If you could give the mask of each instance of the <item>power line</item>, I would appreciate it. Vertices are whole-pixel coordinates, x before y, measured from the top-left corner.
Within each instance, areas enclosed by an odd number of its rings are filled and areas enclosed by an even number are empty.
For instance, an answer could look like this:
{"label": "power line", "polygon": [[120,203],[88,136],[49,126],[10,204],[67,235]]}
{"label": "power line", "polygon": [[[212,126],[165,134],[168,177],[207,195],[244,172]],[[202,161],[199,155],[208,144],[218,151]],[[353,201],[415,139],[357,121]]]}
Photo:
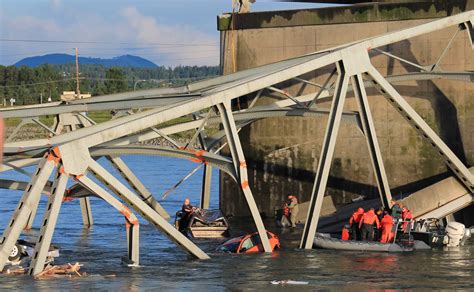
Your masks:
{"label": "power line", "polygon": [[[11,85],[8,85],[0,86],[0,88],[13,88],[27,86],[31,86],[47,84],[59,83],[63,82],[72,81],[76,79],[74,78],[66,78],[68,79],[64,79],[47,81],[31,83]],[[201,80],[216,77],[219,75],[207,75],[209,76],[193,77],[174,78],[170,79],[162,79],[159,81],[167,82],[171,81],[190,80]],[[134,79],[123,79],[105,78],[95,77],[97,78],[91,77],[82,77],[78,78],[81,80],[85,80],[108,81],[124,81],[133,82],[140,78]],[[153,81],[157,79],[155,79],[145,79],[145,81]]]}
{"label": "power line", "polygon": [[71,81],[75,79],[73,78],[66,78],[68,79],[54,80],[41,82],[29,83],[24,84],[8,85],[0,86],[2,88],[12,88],[26,86],[32,86],[45,84],[58,83],[62,82]]}
{"label": "power line", "polygon": [[157,43],[135,42],[136,43],[128,42],[116,42],[94,41],[79,41],[57,40],[48,40],[26,39],[0,39],[0,42],[16,42],[39,43],[51,43],[84,44],[104,44],[127,45],[141,45],[164,46],[219,46],[219,43]]}
{"label": "power line", "polygon": [[[215,49],[199,50],[190,50],[178,51],[175,49],[168,51],[160,51],[156,53],[137,53],[138,56],[143,56],[166,55],[170,55],[190,53],[196,54],[195,53],[213,52],[217,51]],[[53,51],[44,51],[40,52],[21,53],[15,54],[0,54],[0,57],[13,56],[28,56],[32,55],[33,56],[41,54],[67,54],[73,56],[69,52]],[[90,53],[86,52],[91,49],[83,49],[79,55],[83,57],[89,56],[87,57],[94,56],[109,56],[115,53]],[[135,54],[128,52],[118,52],[114,54]],[[116,50],[122,50],[120,49],[113,49]]]}

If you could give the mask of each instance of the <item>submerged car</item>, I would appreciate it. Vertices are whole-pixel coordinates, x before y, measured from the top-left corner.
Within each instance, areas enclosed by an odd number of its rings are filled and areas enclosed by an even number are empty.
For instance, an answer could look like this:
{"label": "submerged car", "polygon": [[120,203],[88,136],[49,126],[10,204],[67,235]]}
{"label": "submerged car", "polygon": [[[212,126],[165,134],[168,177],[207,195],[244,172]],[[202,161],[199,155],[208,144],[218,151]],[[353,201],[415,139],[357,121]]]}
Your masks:
{"label": "submerged car", "polygon": [[[264,251],[263,246],[261,242],[260,237],[258,232],[253,233],[234,238],[227,241],[220,245],[216,250],[220,252],[233,253],[241,254],[239,253],[255,253]],[[270,244],[272,251],[276,249],[280,248],[280,241],[278,237],[272,232],[266,231]]]}
{"label": "submerged car", "polygon": [[216,238],[227,237],[229,225],[227,219],[222,214],[220,210],[208,210],[196,208],[188,217],[181,211],[177,211],[175,219],[175,227],[189,237],[198,238]]}
{"label": "submerged car", "polygon": [[[35,243],[19,239],[16,243],[13,248],[8,258],[7,264],[15,266],[20,264],[24,259],[30,258],[33,256],[34,252]],[[59,256],[59,247],[52,245],[50,245],[47,256],[45,264],[53,263],[55,258]]]}

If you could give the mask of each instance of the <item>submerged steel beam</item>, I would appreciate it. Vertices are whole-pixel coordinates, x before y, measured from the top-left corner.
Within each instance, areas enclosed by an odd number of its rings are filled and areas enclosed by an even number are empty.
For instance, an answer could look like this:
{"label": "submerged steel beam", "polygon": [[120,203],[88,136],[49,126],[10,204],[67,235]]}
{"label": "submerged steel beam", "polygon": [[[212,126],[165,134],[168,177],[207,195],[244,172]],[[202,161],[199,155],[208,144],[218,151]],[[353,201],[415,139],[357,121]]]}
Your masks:
{"label": "submerged steel beam", "polygon": [[222,123],[226,132],[227,140],[233,161],[235,171],[238,175],[240,186],[248,205],[258,232],[265,252],[272,252],[272,251],[265,228],[251,190],[249,186],[247,170],[247,165],[238,134],[235,122],[233,118],[230,101],[221,104],[217,104],[222,120]]}
{"label": "submerged steel beam", "polygon": [[336,89],[332,103],[325,135],[317,170],[308,211],[307,219],[304,228],[302,238],[300,244],[300,248],[307,249],[312,249],[317,226],[324,195],[326,190],[329,173],[330,168],[334,152],[337,136],[342,115],[343,108],[349,82],[349,77],[344,66],[343,62],[337,62],[337,66],[339,75],[336,84]]}

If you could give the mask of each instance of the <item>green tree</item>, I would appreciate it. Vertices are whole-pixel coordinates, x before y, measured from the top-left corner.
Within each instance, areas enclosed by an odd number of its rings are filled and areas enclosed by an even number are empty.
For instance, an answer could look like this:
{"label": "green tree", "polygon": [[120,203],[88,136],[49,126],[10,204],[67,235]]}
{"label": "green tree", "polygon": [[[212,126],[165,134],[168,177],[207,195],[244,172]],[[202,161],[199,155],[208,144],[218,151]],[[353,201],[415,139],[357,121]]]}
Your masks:
{"label": "green tree", "polygon": [[113,67],[109,69],[108,69],[106,73],[106,80],[104,83],[108,94],[113,93],[122,92],[127,91],[128,87],[124,71],[121,68],[117,67]]}

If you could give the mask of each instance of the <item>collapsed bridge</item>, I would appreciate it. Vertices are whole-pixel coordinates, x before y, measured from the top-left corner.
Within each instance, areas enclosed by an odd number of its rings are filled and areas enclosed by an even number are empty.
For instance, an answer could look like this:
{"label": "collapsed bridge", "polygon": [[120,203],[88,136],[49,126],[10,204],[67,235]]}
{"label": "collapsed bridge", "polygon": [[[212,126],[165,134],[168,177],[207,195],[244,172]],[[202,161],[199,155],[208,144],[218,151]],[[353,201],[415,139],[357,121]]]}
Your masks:
{"label": "collapsed bridge", "polygon": [[[31,228],[42,194],[48,195],[48,199],[29,273],[35,276],[42,271],[64,197],[79,197],[85,225],[93,224],[88,196],[98,196],[123,214],[126,221],[130,262],[139,263],[139,223],[137,215],[154,225],[185,251],[199,259],[210,258],[197,245],[174,228],[168,221],[169,216],[159,203],[121,159],[119,155],[159,155],[192,160],[204,168],[204,173],[201,205],[204,209],[209,205],[211,170],[214,166],[233,178],[245,199],[266,253],[271,251],[263,222],[249,184],[246,157],[239,138],[240,129],[258,120],[273,117],[328,117],[320,156],[316,158],[317,170],[300,248],[312,248],[340,125],[345,122],[353,125],[366,140],[382,205],[387,206],[392,196],[367,96],[366,88],[377,90],[443,159],[464,191],[459,193],[471,205],[474,187],[474,176],[446,144],[406,101],[395,88],[397,82],[408,80],[442,79],[460,82],[473,82],[474,74],[470,71],[444,71],[436,66],[428,68],[413,64],[419,72],[384,77],[371,62],[372,52],[389,54],[381,50],[385,46],[421,35],[452,27],[467,34],[470,45],[474,49],[474,12],[470,11],[420,25],[301,56],[181,87],[129,92],[66,102],[5,109],[0,111],[3,118],[19,118],[24,119],[4,145],[3,171],[11,170],[25,173],[24,167],[34,165],[38,166],[28,182],[0,181],[0,187],[25,190],[0,241],[0,271],[4,267],[10,253],[24,228]],[[12,142],[14,135],[27,123],[33,123],[48,130],[50,136],[43,139]],[[293,95],[281,89],[281,85],[288,81],[310,84],[315,89],[311,94]],[[97,124],[85,113],[100,110],[115,110],[118,114],[112,120]],[[100,157],[106,157],[125,179],[129,188],[96,161]],[[281,100],[268,104],[255,105],[264,90],[280,95]],[[250,94],[255,96],[247,108],[236,109],[231,105],[237,98]],[[309,73],[317,75],[322,70],[329,73],[324,84],[318,84],[304,78]],[[357,111],[343,110],[348,93],[354,93],[358,107]],[[170,135],[190,130],[196,131],[186,144],[176,140]],[[152,146],[139,143],[158,138],[167,139],[169,146]],[[55,115],[55,124],[51,129],[37,118],[45,115]],[[206,128],[217,124],[219,131],[206,136]],[[192,116],[191,120],[167,123],[183,116]],[[322,108],[320,103],[329,101],[330,108]],[[69,179],[77,183],[67,190]],[[230,156],[221,155],[221,150],[227,150]],[[443,211],[443,216],[459,209]],[[392,55],[403,62],[410,62]],[[53,173],[53,181],[48,181]]]}

